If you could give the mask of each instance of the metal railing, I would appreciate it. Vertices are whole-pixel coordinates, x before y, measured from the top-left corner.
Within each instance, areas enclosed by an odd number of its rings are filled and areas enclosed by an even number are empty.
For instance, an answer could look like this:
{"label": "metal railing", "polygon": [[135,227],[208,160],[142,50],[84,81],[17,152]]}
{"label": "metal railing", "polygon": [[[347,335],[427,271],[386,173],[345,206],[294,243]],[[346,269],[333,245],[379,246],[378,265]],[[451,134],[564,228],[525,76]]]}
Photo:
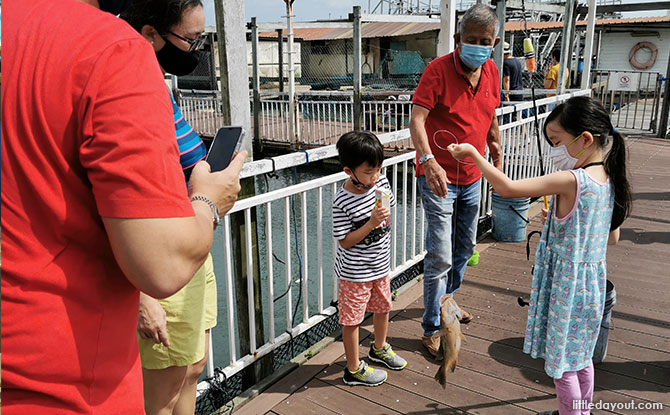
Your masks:
{"label": "metal railing", "polygon": [[[310,92],[301,93],[297,98],[297,143],[306,146],[328,145],[333,143],[344,133],[353,129],[353,94],[349,92]],[[379,134],[386,132],[400,130],[408,127],[411,103],[407,92],[393,93],[389,91],[383,94],[390,99],[379,100],[369,95],[364,96],[362,104],[363,129]],[[288,133],[287,123],[288,111],[288,95],[280,93],[261,93],[259,136],[261,140],[279,143],[291,143]],[[411,148],[411,142],[396,143],[399,148]]]}
{"label": "metal railing", "polygon": [[214,137],[219,128],[224,125],[222,111],[221,96],[219,91],[180,90],[177,100],[183,115],[187,121],[199,135],[209,137]]}
{"label": "metal railing", "polygon": [[661,84],[662,74],[653,72],[606,70],[594,70],[592,83],[593,97],[599,100],[610,112],[613,125],[620,129],[630,129],[656,131],[658,114],[661,101]]}
{"label": "metal railing", "polygon": [[[217,270],[225,296],[225,316],[219,319],[223,324],[213,329],[213,333],[224,329],[227,344],[210,344],[209,378],[214,376],[213,356],[217,347],[228,348],[228,357],[215,363],[228,378],[336,313],[336,309],[328,304],[337,297],[337,280],[332,265],[337,243],[331,236],[331,204],[339,184],[348,177],[343,173],[337,173],[251,197],[237,202],[224,220],[222,245],[215,249],[224,259],[225,271]],[[414,162],[416,155],[413,151],[384,160],[383,173],[389,178],[397,203],[392,212],[391,277],[397,275],[423,260],[424,250],[425,220],[419,197]],[[533,104],[527,102],[497,109],[496,113],[499,118],[504,171],[512,180],[540,175],[540,161],[537,144],[546,155],[549,147],[543,138],[538,141],[534,127]],[[232,246],[230,213],[244,212],[246,234],[240,240],[248,253],[252,251],[251,218],[255,212],[259,229],[258,244],[262,258],[262,299],[264,318],[262,322],[256,321],[252,255],[248,255],[244,270],[247,276],[248,309],[241,310],[236,307],[232,260]],[[334,144],[324,147],[248,163],[242,170],[241,177],[250,177],[332,157],[337,154]],[[590,89],[538,100],[538,118],[541,128],[548,114],[545,105],[565,100],[573,95],[590,95]],[[240,356],[237,323],[248,319],[250,352]],[[378,135],[385,146],[409,140],[409,129]],[[295,305],[293,299],[296,270],[300,272],[302,304],[297,317],[297,324],[293,325]],[[490,213],[491,201],[487,183],[483,179],[480,218]],[[277,278],[283,278],[280,286],[287,290],[283,307],[275,304]],[[276,250],[283,250],[284,258],[283,265],[276,269],[273,260]],[[265,324],[266,338],[256,338],[256,324]],[[203,381],[198,388],[202,393],[209,385]],[[545,159],[546,172],[553,168]],[[300,263],[292,263],[291,259],[296,257]]]}

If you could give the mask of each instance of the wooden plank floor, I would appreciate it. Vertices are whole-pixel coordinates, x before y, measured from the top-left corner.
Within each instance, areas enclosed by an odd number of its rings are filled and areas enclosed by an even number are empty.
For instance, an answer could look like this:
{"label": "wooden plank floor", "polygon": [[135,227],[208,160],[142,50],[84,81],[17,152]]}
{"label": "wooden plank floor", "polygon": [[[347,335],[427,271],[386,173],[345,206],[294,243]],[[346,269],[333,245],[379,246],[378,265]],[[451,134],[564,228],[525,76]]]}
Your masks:
{"label": "wooden plank floor", "polygon": [[[318,414],[529,414],[557,408],[553,383],[543,371],[543,360],[535,360],[521,352],[527,309],[517,306],[516,297],[530,292],[531,263],[525,259],[525,243],[499,243],[486,239],[477,246],[481,253],[479,266],[467,268],[464,285],[457,296],[458,303],[473,313],[475,319],[462,329],[468,340],[463,345],[456,371],[449,374],[445,391],[433,379],[439,365],[421,347],[422,284],[416,284],[399,296],[392,313],[388,339],[396,351],[408,361],[408,366],[400,372],[390,371],[388,381],[379,387],[349,387],[341,381],[344,366],[343,345],[337,341],[254,399],[237,410],[237,414],[276,414],[281,415]],[[613,310],[613,324],[606,361],[596,367],[595,401],[612,402],[662,402],[665,408],[655,411],[642,411],[634,409],[596,410],[591,413],[644,414],[670,414],[670,223],[670,141],[641,138],[629,139],[630,169],[634,193],[633,215],[623,224],[621,242],[608,251],[608,276],[616,286],[617,302]],[[371,317],[361,327],[361,355],[366,357],[372,337]],[[539,215],[534,215],[530,229],[540,229]]]}

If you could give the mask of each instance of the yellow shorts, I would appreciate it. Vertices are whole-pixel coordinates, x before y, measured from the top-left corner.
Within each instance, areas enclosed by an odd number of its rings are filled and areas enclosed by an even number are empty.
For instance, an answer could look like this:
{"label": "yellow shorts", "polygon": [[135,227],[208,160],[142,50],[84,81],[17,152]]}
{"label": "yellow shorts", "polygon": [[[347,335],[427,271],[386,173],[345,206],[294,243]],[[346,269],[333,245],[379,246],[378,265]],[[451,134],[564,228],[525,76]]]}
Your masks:
{"label": "yellow shorts", "polygon": [[138,336],[138,342],[142,367],[146,369],[162,369],[173,366],[186,366],[202,360],[205,354],[205,330],[215,327],[217,319],[217,303],[216,282],[211,254],[187,285],[170,297],[158,301],[166,312],[168,339],[171,347],[167,348],[161,344],[155,344],[152,339],[144,339]]}

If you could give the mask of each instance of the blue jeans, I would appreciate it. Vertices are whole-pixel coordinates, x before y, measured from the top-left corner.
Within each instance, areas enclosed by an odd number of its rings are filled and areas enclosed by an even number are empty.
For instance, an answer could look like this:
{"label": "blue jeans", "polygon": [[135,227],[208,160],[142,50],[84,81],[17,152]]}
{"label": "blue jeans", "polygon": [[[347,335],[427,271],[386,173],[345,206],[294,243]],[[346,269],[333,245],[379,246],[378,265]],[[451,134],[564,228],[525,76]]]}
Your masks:
{"label": "blue jeans", "polygon": [[427,252],[424,259],[424,310],[422,326],[426,337],[439,331],[440,323],[440,310],[439,299],[443,294],[455,292],[461,285],[468,260],[472,256],[476,242],[476,235],[481,194],[481,179],[469,185],[448,185],[448,192],[446,198],[440,198],[433,193],[426,183],[425,176],[420,176],[418,180],[421,197],[427,221],[426,244]]}

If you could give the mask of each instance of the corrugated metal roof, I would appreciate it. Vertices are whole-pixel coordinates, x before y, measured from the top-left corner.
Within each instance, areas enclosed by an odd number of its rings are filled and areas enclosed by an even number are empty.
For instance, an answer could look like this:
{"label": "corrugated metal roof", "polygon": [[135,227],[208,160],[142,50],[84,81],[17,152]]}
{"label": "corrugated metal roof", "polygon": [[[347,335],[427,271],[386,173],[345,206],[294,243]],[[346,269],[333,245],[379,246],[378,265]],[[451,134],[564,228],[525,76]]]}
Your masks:
{"label": "corrugated metal roof", "polygon": [[[409,35],[422,33],[430,31],[439,30],[440,26],[440,22],[430,23],[408,22],[367,22],[362,24],[362,38],[391,37]],[[309,41],[316,40],[350,39],[353,35],[353,29],[343,28],[315,28],[311,29],[294,29],[295,37],[301,39]],[[265,32],[259,33],[259,37],[277,37],[277,32]]]}
{"label": "corrugated metal roof", "polygon": [[[367,22],[362,24],[362,38],[390,37],[410,35],[439,30],[440,22],[423,23],[415,22]],[[319,28],[303,29],[295,29],[295,38],[308,41],[321,40],[350,39],[353,35],[353,29],[343,28]],[[597,26],[625,25],[652,23],[670,23],[670,16],[661,16],[659,17],[642,17],[619,19],[603,19],[595,21]],[[559,29],[563,27],[563,22],[528,22],[528,30],[535,30]],[[505,23],[505,30],[511,32],[523,30],[523,22],[514,21]],[[277,38],[277,32],[263,32],[258,35],[266,38]],[[577,26],[586,26],[586,20],[579,20]]]}
{"label": "corrugated metal roof", "polygon": [[[630,25],[652,23],[670,23],[670,16],[660,16],[658,17],[642,17],[613,19],[600,19],[595,22],[597,26]],[[563,27],[563,22],[528,22],[528,30],[536,30],[559,29]],[[505,25],[505,31],[522,31],[524,26],[522,22],[516,21],[514,22],[507,22]],[[586,26],[587,22],[586,20],[577,20],[577,26]]]}

